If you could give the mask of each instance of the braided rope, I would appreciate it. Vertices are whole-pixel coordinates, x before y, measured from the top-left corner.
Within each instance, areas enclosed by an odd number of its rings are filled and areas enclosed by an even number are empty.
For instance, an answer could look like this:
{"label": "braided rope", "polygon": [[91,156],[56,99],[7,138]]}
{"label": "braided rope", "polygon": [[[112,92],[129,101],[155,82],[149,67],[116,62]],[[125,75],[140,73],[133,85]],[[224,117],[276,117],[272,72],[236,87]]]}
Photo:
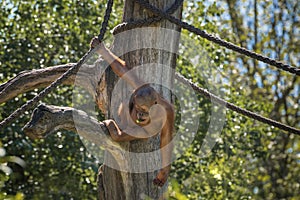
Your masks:
{"label": "braided rope", "polygon": [[103,21],[101,27],[98,37],[98,40],[101,41],[102,41],[107,30],[107,28],[111,12],[112,12],[113,0],[108,0],[106,9]]}
{"label": "braided rope", "polygon": [[[113,34],[115,35],[125,31],[137,28],[146,27],[163,20],[163,17],[159,16],[155,17],[145,19],[141,19],[122,23],[117,25],[113,30]],[[183,1],[184,0],[176,0],[165,12],[169,14],[172,14],[182,5]]]}
{"label": "braided rope", "polygon": [[206,32],[195,27],[174,17],[160,9],[148,3],[147,1],[143,0],[136,0],[140,5],[155,14],[165,19],[166,19],[182,28],[186,29],[191,32],[217,44],[224,47],[232,50],[241,54],[245,55],[249,57],[263,62],[267,64],[269,64],[283,70],[299,76],[300,74],[300,68],[297,68],[281,62],[251,51],[247,49],[238,46],[232,43],[226,41],[207,33]]}
{"label": "braided rope", "polygon": [[[68,78],[73,74],[75,74],[84,63],[96,52],[98,48],[97,47],[89,50],[78,62],[61,76],[55,81],[50,85],[43,90],[36,96],[32,99],[28,101],[19,108],[13,112],[10,116],[3,120],[0,124],[0,129],[12,122],[15,118],[19,117],[22,114],[27,110],[31,108],[35,105],[43,98],[47,95],[64,81]],[[100,30],[100,34],[98,35],[98,39],[101,41],[103,38],[107,28],[108,23],[112,9],[113,4],[113,0],[108,0],[105,14],[103,22]]]}
{"label": "braided rope", "polygon": [[229,102],[228,102],[221,98],[209,92],[205,89],[199,87],[194,83],[190,81],[177,72],[175,76],[178,80],[185,84],[189,85],[196,91],[207,98],[210,98],[212,101],[217,103],[221,105],[224,105],[231,110],[232,110],[243,115],[251,118],[264,123],[278,128],[285,131],[299,135],[300,135],[300,130],[290,126],[281,123],[268,118],[267,118],[255,113],[239,107]]}

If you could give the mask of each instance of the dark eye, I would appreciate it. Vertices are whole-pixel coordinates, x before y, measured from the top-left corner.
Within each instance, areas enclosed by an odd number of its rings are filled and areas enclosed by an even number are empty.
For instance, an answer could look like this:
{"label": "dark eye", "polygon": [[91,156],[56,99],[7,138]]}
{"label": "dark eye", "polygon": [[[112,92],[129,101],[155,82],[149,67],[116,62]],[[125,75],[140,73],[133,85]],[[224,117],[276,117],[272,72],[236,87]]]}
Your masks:
{"label": "dark eye", "polygon": [[155,101],[155,104],[157,104],[157,101]]}

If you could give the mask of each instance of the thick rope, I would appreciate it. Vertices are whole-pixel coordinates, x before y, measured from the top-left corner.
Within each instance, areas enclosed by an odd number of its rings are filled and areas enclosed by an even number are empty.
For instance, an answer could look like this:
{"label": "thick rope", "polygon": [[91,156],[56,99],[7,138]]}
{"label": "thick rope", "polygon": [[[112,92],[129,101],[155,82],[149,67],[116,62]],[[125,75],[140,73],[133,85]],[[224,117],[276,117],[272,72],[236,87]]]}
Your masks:
{"label": "thick rope", "polygon": [[[98,48],[93,48],[95,49],[90,49],[78,62],[61,76],[55,81],[50,85],[43,90],[36,96],[32,99],[28,101],[23,105],[12,113],[10,116],[3,120],[0,124],[0,129],[4,128],[7,125],[22,114],[27,110],[31,108],[35,105],[43,98],[47,95],[58,86],[73,74],[75,74],[84,63],[96,52]],[[107,28],[108,23],[112,9],[113,4],[113,0],[108,0],[105,14],[98,38],[101,41],[103,38]]]}
{"label": "thick rope", "polygon": [[281,62],[251,51],[247,49],[238,46],[232,43],[226,41],[207,33],[206,32],[195,27],[172,16],[168,13],[148,3],[147,1],[143,0],[136,0],[136,2],[140,4],[140,5],[153,13],[158,16],[168,20],[182,28],[183,28],[202,37],[219,45],[232,50],[239,53],[247,56],[254,59],[258,60],[276,67],[283,70],[299,76],[300,74],[300,68],[297,68]]}
{"label": "thick rope", "polygon": [[176,72],[175,76],[178,80],[185,84],[189,85],[196,91],[207,98],[210,98],[212,101],[225,106],[231,110],[232,110],[243,115],[251,118],[264,123],[278,128],[285,131],[299,135],[300,135],[300,130],[290,126],[281,123],[268,118],[267,118],[255,113],[239,107],[229,102],[228,102],[221,98],[209,92],[205,89],[199,87],[195,84],[192,82],[188,80],[180,74]]}
{"label": "thick rope", "polygon": [[106,9],[103,21],[101,27],[98,37],[98,40],[101,41],[102,41],[107,30],[109,20],[111,12],[112,12],[113,0],[108,0]]}
{"label": "thick rope", "polygon": [[[136,20],[127,22],[124,22],[116,26],[113,30],[113,34],[115,35],[121,33],[121,32],[137,28],[146,27],[147,27],[164,19],[162,18],[164,17],[156,16],[158,17],[153,17],[145,19]],[[182,5],[183,1],[184,0],[176,0],[165,12],[169,14],[172,14]]]}

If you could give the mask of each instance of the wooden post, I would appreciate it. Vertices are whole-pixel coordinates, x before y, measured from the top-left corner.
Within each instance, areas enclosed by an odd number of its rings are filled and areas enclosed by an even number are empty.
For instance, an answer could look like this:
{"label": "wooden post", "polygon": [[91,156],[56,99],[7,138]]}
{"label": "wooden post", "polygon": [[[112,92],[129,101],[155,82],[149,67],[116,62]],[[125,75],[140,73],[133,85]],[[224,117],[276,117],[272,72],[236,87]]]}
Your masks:
{"label": "wooden post", "polygon": [[[134,156],[125,155],[125,161],[114,160],[114,157],[107,152],[103,166],[99,170],[98,180],[99,198],[107,200],[115,200],[126,199],[130,200],[139,199],[163,199],[163,194],[167,188],[167,184],[161,188],[153,185],[152,181],[156,176],[161,164],[159,149],[160,145],[160,138],[158,136],[145,140],[133,141],[129,143],[123,144],[124,150],[128,152],[135,152]],[[174,71],[176,62],[176,56],[180,35],[178,27],[163,19],[162,21],[151,26],[151,28],[147,27],[124,32],[116,35],[113,48],[113,52],[118,56],[125,60],[128,67],[136,69],[142,69],[137,72],[138,76],[152,82],[164,85],[171,90],[174,75]],[[116,108],[116,98],[123,98],[127,95],[130,88],[123,84],[119,87],[116,85],[117,79],[114,74],[110,72],[107,76],[108,92],[108,96],[111,103],[108,107],[108,117],[112,118]],[[148,11],[142,8],[132,0],[126,0],[125,3],[123,20],[128,21],[153,17]],[[149,0],[149,3],[161,9],[168,9],[174,2],[174,0]],[[171,102],[171,95],[170,90],[157,86],[156,89],[167,99]],[[178,18],[181,18],[181,14],[182,6],[173,15]],[[143,154],[142,153],[155,152],[157,153]],[[113,93],[118,87],[118,92]],[[116,166],[119,166],[121,171],[118,170]]]}

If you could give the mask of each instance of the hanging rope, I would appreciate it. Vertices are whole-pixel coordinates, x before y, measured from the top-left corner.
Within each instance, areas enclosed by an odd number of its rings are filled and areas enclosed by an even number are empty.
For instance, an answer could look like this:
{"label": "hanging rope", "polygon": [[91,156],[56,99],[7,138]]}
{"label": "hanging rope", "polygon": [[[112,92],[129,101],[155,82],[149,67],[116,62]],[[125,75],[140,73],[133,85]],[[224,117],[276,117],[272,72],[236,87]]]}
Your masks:
{"label": "hanging rope", "polygon": [[188,80],[180,74],[176,72],[175,76],[178,80],[185,84],[189,85],[196,91],[207,98],[209,98],[214,102],[215,102],[221,105],[225,105],[225,107],[238,113],[264,123],[278,128],[285,131],[299,135],[300,135],[300,130],[290,126],[281,123],[268,118],[267,118],[255,113],[239,107],[222,99],[219,97],[209,92],[205,89],[199,87],[195,84],[192,82]]}
{"label": "hanging rope", "polygon": [[[89,50],[76,64],[67,71],[60,77],[50,85],[40,92],[39,94],[12,113],[10,116],[3,120],[0,124],[0,129],[12,122],[15,118],[19,117],[22,114],[27,110],[31,108],[35,105],[43,98],[47,95],[64,81],[68,78],[73,74],[75,74],[84,63],[97,51],[97,47]],[[108,0],[103,22],[98,37],[98,38],[101,42],[107,29],[108,22],[110,17],[110,12],[111,14],[113,4],[113,0]]]}
{"label": "hanging rope", "polygon": [[136,0],[136,2],[140,4],[143,7],[155,14],[163,18],[168,20],[173,23],[191,32],[217,44],[224,47],[232,50],[241,54],[245,55],[249,57],[263,62],[267,64],[269,64],[278,68],[296,75],[300,76],[300,69],[281,62],[259,54],[238,46],[232,43],[226,41],[207,33],[206,32],[195,27],[174,17],[160,9],[148,3],[147,1],[143,0]]}

